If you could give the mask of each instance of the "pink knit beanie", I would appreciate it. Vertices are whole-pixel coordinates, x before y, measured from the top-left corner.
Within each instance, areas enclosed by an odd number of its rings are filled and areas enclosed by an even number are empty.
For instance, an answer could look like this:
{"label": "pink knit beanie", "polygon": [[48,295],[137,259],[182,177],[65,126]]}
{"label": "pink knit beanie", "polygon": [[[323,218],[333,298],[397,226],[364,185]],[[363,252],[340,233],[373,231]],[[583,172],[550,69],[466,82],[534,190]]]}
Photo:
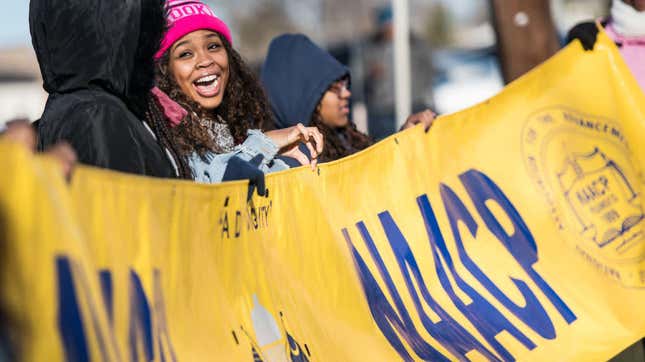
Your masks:
{"label": "pink knit beanie", "polygon": [[161,58],[168,49],[178,40],[190,33],[199,30],[212,30],[217,32],[226,38],[229,43],[232,44],[232,39],[230,31],[228,27],[222,20],[215,16],[214,12],[205,4],[197,0],[168,0],[166,4],[167,20],[169,29],[163,38],[161,47],[155,56],[155,60]]}

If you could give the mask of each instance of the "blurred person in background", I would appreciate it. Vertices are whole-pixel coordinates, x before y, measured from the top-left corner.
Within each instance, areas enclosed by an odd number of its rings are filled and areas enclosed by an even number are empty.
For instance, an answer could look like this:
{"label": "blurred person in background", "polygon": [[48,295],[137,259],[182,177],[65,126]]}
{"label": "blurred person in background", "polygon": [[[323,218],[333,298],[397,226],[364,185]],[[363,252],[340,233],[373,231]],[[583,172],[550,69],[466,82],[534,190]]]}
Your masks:
{"label": "blurred person in background", "polygon": [[[363,88],[356,91],[365,99],[357,99],[366,103],[367,109],[369,134],[374,140],[379,140],[396,132],[395,100],[394,39],[393,11],[390,5],[375,9],[374,13],[376,32],[367,39],[359,44],[351,62],[352,73],[357,85]],[[430,49],[424,41],[412,34],[410,38],[411,85],[412,107],[413,113],[419,112],[428,108],[432,108],[432,83],[434,71]]]}
{"label": "blurred person in background", "polygon": [[[157,54],[157,70],[156,111],[148,113],[148,120],[154,129],[170,142],[179,157],[179,169],[186,169],[197,182],[213,183],[229,180],[262,178],[263,173],[287,169],[288,165],[275,157],[280,154],[297,159],[299,164],[315,166],[323,145],[322,136],[315,127],[305,127],[299,123],[287,129],[262,133],[262,127],[271,123],[271,112],[265,95],[258,81],[232,45],[232,40],[228,26],[214,14],[210,8],[199,1],[172,0],[167,3],[168,23],[170,27]],[[297,148],[301,142],[308,148],[311,160]]]}
{"label": "blurred person in background", "polygon": [[[324,136],[325,147],[319,158],[321,162],[333,161],[353,154],[370,146],[373,142],[371,138],[357,130],[350,118],[350,71],[327,52],[316,45],[307,36],[300,34],[285,34],[272,40],[262,71],[261,80],[268,94],[275,118],[275,128],[285,128],[301,122],[314,126],[320,129]],[[427,110],[410,117],[403,128],[408,128],[422,122],[427,131],[435,118],[433,111]]]}
{"label": "blurred person in background", "polygon": [[[606,32],[618,46],[623,57],[639,84],[641,89],[645,91],[645,0],[613,0],[611,8],[610,16],[599,21],[600,25],[604,28]],[[578,39],[586,50],[592,50],[596,41],[598,30],[596,22],[586,22],[577,25],[569,31],[567,38],[568,42]]]}
{"label": "blurred person in background", "polygon": [[165,29],[163,0],[137,0],[107,4],[100,0],[30,0],[30,29],[34,48],[39,62],[45,89],[49,94],[46,106],[38,125],[38,149],[43,150],[63,140],[68,142],[77,153],[80,163],[135,174],[172,178],[178,175],[165,149],[160,145],[156,136],[142,120],[151,99],[150,92],[154,83],[154,57]]}

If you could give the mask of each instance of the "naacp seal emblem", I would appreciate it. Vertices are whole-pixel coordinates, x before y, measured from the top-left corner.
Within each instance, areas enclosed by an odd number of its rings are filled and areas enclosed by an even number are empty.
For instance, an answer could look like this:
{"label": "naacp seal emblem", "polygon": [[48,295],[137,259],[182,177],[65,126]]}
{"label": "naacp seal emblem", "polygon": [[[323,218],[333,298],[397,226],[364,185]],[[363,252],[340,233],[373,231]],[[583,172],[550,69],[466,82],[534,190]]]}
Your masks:
{"label": "naacp seal emblem", "polygon": [[[558,175],[561,190],[580,225],[580,234],[594,241],[600,248],[604,248],[628,233],[642,221],[643,217],[639,197],[620,167],[596,147],[590,154],[573,155],[566,160],[562,170]],[[628,246],[624,243],[616,247],[618,251]]]}
{"label": "naacp seal emblem", "polygon": [[567,240],[576,240],[575,248],[584,259],[606,274],[627,286],[638,287],[645,286],[645,225],[641,194],[642,187],[645,183],[642,174],[638,174],[632,164],[631,152],[619,124],[614,121],[559,107],[540,111],[530,116],[524,127],[522,143],[523,156],[527,170],[537,188],[551,207],[552,216],[561,232],[567,234]]}

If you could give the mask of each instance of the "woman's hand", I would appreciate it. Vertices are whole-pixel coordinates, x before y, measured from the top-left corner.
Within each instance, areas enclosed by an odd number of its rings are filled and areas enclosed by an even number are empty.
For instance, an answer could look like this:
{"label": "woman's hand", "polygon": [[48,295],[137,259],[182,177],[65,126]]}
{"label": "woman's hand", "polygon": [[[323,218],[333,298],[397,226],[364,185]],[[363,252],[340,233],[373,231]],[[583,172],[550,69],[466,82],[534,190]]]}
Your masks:
{"label": "woman's hand", "polygon": [[425,132],[428,132],[434,122],[436,118],[436,114],[430,109],[425,109],[427,110],[409,116],[405,123],[401,128],[401,131],[415,126],[418,124],[423,124]]}
{"label": "woman's hand", "polygon": [[18,120],[14,121],[7,122],[7,130],[0,134],[0,137],[22,145],[28,149],[33,153],[36,149],[36,134],[31,125],[25,120]]}
{"label": "woman's hand", "polygon": [[[9,140],[18,143],[22,145],[32,152],[36,152],[36,142],[37,144],[36,134],[29,122],[24,120],[13,121],[8,122],[6,131],[0,134],[0,138]],[[45,154],[54,158],[60,163],[64,174],[68,182],[71,177],[73,169],[77,162],[77,158],[76,154],[70,145],[63,141],[58,143],[47,150]]]}
{"label": "woman's hand", "polygon": [[[318,156],[323,152],[324,146],[324,138],[320,131],[315,127],[306,127],[300,123],[297,125],[289,128],[266,132],[265,135],[271,139],[280,149],[280,154],[286,156],[296,159],[303,165],[309,165],[314,169],[316,168]],[[311,160],[299,149],[300,142],[305,144],[310,152]]]}

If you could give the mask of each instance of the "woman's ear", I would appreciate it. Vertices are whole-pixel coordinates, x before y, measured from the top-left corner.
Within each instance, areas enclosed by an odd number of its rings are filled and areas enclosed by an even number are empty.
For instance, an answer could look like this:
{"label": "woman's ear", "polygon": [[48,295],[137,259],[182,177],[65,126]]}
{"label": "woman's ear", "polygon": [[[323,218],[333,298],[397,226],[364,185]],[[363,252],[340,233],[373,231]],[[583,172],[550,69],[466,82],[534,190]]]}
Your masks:
{"label": "woman's ear", "polygon": [[164,77],[166,77],[167,76],[168,68],[166,64],[160,63],[159,63],[158,67],[160,75]]}

